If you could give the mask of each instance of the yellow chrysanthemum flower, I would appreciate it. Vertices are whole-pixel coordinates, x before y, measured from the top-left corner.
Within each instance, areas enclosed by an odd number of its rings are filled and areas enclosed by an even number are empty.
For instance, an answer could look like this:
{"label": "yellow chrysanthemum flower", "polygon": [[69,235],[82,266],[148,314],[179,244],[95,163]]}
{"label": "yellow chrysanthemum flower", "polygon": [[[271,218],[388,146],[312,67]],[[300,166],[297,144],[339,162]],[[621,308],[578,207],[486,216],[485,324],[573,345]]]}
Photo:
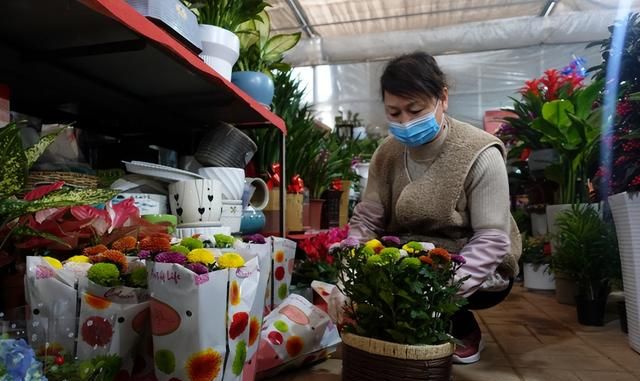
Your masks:
{"label": "yellow chrysanthemum flower", "polygon": [[383,244],[378,240],[376,239],[372,239],[365,244],[365,247],[367,247],[373,250],[376,254],[378,253],[385,248]]}
{"label": "yellow chrysanthemum flower", "polygon": [[85,263],[90,263],[90,259],[86,256],[82,255],[75,255],[77,256],[73,256],[67,259],[66,262]]}
{"label": "yellow chrysanthemum flower", "polygon": [[218,258],[218,265],[222,268],[237,268],[241,267],[245,264],[245,260],[237,253],[226,253]]}
{"label": "yellow chrysanthemum flower", "polygon": [[402,246],[402,249],[406,251],[409,254],[414,254],[423,251],[423,247],[420,243],[413,241],[412,241]]}
{"label": "yellow chrysanthemum flower", "polygon": [[190,251],[187,255],[187,261],[193,263],[201,263],[206,265],[210,265],[215,262],[215,258],[212,252],[206,249],[199,248]]}
{"label": "yellow chrysanthemum flower", "polygon": [[58,260],[54,258],[47,256],[43,257],[43,258],[47,263],[53,267],[53,268],[58,270],[63,268],[63,267],[62,263]]}

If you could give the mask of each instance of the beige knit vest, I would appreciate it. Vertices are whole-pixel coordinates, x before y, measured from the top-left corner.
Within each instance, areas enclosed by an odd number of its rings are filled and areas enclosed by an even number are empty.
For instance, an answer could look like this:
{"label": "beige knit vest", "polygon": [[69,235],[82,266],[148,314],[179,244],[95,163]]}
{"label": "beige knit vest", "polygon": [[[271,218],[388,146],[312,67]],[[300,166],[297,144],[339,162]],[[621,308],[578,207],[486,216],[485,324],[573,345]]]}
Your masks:
{"label": "beige knit vest", "polygon": [[[501,141],[492,135],[465,123],[447,117],[449,128],[448,134],[439,155],[422,176],[410,182],[406,174],[404,158],[404,146],[394,139],[388,139],[380,148],[375,161],[381,166],[375,170],[380,179],[385,179],[378,192],[387,217],[386,232],[400,236],[406,240],[417,240],[431,243],[458,253],[473,235],[471,228],[464,185],[468,174],[479,154],[488,148],[495,145],[505,157],[505,149]],[[511,250],[498,269],[501,274],[513,277],[519,272],[517,262],[521,252],[521,238],[515,221],[511,217]]]}

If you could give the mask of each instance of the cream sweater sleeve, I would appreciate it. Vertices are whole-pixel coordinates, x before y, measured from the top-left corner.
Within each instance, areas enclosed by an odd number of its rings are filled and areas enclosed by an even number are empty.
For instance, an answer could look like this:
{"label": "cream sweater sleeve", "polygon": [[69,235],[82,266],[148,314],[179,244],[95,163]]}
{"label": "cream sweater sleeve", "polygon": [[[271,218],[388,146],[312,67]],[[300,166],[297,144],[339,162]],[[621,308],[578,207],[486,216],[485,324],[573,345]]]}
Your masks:
{"label": "cream sweater sleeve", "polygon": [[473,165],[465,183],[465,188],[470,216],[470,223],[473,230],[473,236],[460,253],[467,260],[457,275],[459,277],[470,276],[463,284],[460,294],[464,296],[469,296],[479,289],[488,278],[493,277],[497,267],[508,253],[510,249],[510,240],[509,236],[510,218],[509,191],[506,167],[501,154],[496,148],[489,148],[480,154]]}
{"label": "cream sweater sleeve", "polygon": [[510,211],[509,188],[506,167],[503,157],[497,148],[490,147],[480,154],[473,165],[465,182],[465,190],[467,198],[471,226],[474,231],[485,229],[497,229],[508,233],[510,224]]}

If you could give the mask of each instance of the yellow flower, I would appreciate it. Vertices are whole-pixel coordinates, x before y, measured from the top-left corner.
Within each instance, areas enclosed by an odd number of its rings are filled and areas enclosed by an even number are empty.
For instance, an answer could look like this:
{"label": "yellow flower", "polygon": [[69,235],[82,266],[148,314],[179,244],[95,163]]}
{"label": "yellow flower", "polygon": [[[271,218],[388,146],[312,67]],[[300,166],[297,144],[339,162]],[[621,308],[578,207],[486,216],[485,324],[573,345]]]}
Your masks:
{"label": "yellow flower", "polygon": [[63,267],[62,263],[58,260],[54,258],[47,256],[43,257],[43,259],[55,269],[62,269]]}
{"label": "yellow flower", "polygon": [[206,265],[210,265],[215,262],[215,258],[212,252],[206,249],[199,248],[190,251],[187,255],[187,261],[193,263],[201,263]]}
{"label": "yellow flower", "polygon": [[245,263],[244,259],[237,253],[226,253],[218,258],[218,265],[222,268],[237,268],[242,267]]}
{"label": "yellow flower", "polygon": [[402,249],[406,251],[409,254],[414,254],[419,252],[423,250],[423,246],[419,243],[414,241],[412,241],[402,246]]}
{"label": "yellow flower", "polygon": [[85,263],[90,263],[90,261],[88,257],[83,255],[75,255],[77,256],[73,256],[67,259],[66,262]]}
{"label": "yellow flower", "polygon": [[385,248],[383,244],[378,240],[376,239],[372,239],[365,244],[365,247],[367,247],[373,250],[376,254],[378,253]]}

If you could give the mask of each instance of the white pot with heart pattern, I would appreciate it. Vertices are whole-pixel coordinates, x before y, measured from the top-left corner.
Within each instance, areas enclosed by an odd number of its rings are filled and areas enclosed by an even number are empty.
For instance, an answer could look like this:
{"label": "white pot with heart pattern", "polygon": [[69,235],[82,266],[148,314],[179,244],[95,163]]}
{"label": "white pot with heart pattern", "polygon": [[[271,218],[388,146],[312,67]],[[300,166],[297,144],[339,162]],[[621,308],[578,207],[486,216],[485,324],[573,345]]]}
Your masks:
{"label": "white pot with heart pattern", "polygon": [[196,180],[189,180],[176,182],[169,185],[169,200],[172,213],[177,216],[179,224],[216,222],[220,221],[222,210],[222,185],[219,180],[205,179],[200,179]]}

